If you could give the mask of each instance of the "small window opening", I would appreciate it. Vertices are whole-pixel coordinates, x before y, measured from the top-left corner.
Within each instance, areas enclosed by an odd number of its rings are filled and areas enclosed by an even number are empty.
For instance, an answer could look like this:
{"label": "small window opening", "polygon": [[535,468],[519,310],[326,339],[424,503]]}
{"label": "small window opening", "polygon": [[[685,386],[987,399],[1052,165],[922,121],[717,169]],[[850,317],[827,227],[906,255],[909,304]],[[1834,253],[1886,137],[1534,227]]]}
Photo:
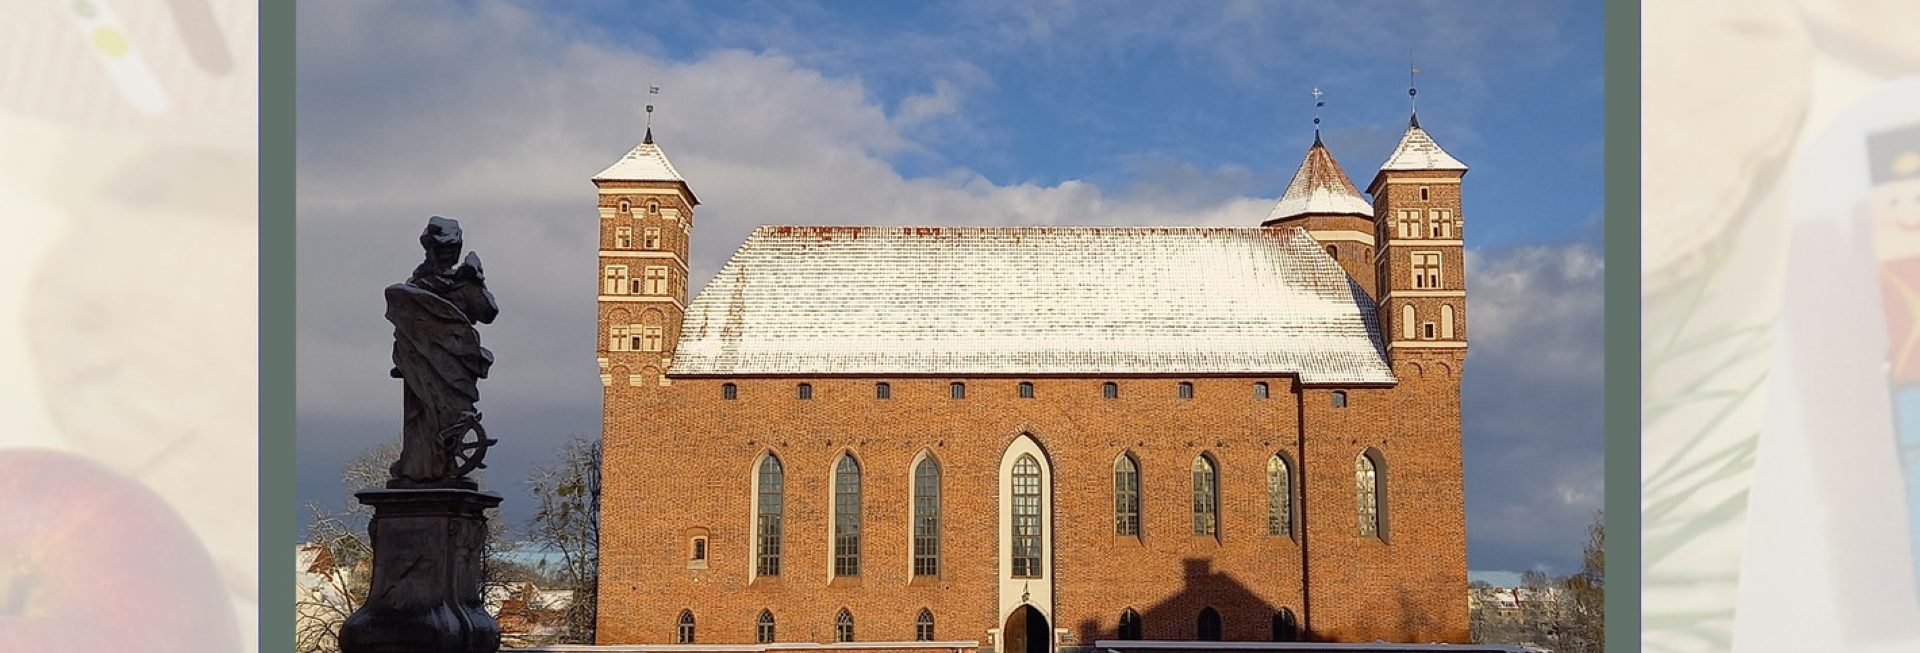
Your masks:
{"label": "small window opening", "polygon": [[811,400],[813,397],[813,387],[808,383],[800,383],[797,388],[798,394],[798,398],[802,400]]}
{"label": "small window opening", "polygon": [[1269,385],[1265,382],[1256,382],[1254,385],[1254,397],[1257,399],[1268,399],[1270,396],[1270,392]]}
{"label": "small window opening", "polygon": [[1429,187],[1425,186],[1421,186],[1419,189],[1419,193],[1420,199],[1424,201],[1429,199]]}
{"label": "small window opening", "polygon": [[1332,398],[1332,406],[1336,408],[1343,408],[1347,407],[1348,399],[1346,391],[1334,391],[1331,396]]}
{"label": "small window opening", "polygon": [[691,561],[703,561],[707,560],[707,548],[708,540],[704,537],[697,537],[692,540],[691,557]]}
{"label": "small window opening", "polygon": [[736,384],[732,383],[725,383],[722,387],[722,395],[724,400],[733,400],[737,399],[738,391]]}
{"label": "small window opening", "polygon": [[1194,395],[1194,390],[1192,382],[1181,382],[1178,386],[1178,395],[1180,399],[1192,399]]}
{"label": "small window opening", "polygon": [[886,382],[880,382],[875,384],[875,393],[876,399],[890,399],[890,384]]}
{"label": "small window opening", "polygon": [[966,391],[964,382],[954,382],[950,384],[950,394],[952,399],[964,399]]}
{"label": "small window opening", "polygon": [[1117,383],[1111,382],[1107,382],[1103,384],[1103,397],[1107,399],[1117,399],[1118,395],[1118,390]]}
{"label": "small window opening", "polygon": [[1018,387],[1019,397],[1023,399],[1033,399],[1035,396],[1034,385],[1030,382],[1021,382]]}

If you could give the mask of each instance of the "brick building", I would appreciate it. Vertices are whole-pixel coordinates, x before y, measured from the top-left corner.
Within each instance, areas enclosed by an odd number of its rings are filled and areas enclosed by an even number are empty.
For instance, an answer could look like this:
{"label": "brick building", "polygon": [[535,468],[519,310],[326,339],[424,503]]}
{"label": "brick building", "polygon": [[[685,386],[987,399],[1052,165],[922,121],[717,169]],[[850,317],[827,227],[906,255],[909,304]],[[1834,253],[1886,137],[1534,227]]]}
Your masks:
{"label": "brick building", "polygon": [[1363,195],[1316,136],[1286,193],[1260,225],[1234,228],[765,226],[755,230],[696,298],[687,303],[689,234],[698,198],[651,137],[595,177],[601,226],[597,349],[605,395],[605,456],[598,637],[601,644],[865,644],[1040,652],[1144,640],[1465,642],[1468,635],[1459,391],[1466,341],[1460,183],[1467,167],[1443,151],[1414,119]]}

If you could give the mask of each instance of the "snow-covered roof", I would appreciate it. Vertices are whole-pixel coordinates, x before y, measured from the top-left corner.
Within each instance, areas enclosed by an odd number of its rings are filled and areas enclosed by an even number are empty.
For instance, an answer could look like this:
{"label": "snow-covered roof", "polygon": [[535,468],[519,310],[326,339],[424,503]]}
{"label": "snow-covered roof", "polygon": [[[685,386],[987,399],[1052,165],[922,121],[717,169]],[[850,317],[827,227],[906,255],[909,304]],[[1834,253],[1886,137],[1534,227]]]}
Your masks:
{"label": "snow-covered roof", "polygon": [[1443,150],[1419,125],[1417,119],[1412,122],[1395,149],[1380,169],[1384,170],[1468,170],[1466,165]]}
{"label": "snow-covered roof", "polygon": [[593,177],[592,181],[648,181],[685,183],[685,181],[668,160],[665,154],[653,141],[649,130],[646,138],[623,157]]}
{"label": "snow-covered roof", "polygon": [[800,375],[1187,374],[1296,374],[1307,383],[1393,383],[1371,300],[1302,229],[1158,227],[922,227],[762,226],[753,232],[688,308],[670,374],[709,376]]}
{"label": "snow-covered roof", "polygon": [[1297,216],[1313,214],[1348,214],[1372,217],[1373,209],[1323,144],[1316,138],[1314,144],[1309,148],[1286,191],[1266,217],[1263,224]]}

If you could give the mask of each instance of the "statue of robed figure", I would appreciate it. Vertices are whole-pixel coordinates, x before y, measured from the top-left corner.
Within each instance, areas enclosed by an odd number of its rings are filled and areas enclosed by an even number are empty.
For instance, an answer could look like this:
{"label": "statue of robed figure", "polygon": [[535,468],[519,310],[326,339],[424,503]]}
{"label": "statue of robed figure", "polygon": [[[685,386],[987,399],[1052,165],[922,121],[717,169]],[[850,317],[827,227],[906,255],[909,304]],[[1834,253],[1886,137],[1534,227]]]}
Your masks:
{"label": "statue of robed figure", "polygon": [[402,452],[392,466],[389,487],[474,487],[465,475],[483,466],[485,450],[491,443],[480,424],[478,381],[486,377],[493,362],[493,353],[481,346],[475,323],[492,323],[500,310],[487,286],[479,257],[471,252],[458,264],[463,247],[462,231],[456,219],[432,216],[419,239],[426,256],[407,281],[385,288],[386,319],[395,326],[392,375],[404,381],[404,417]]}

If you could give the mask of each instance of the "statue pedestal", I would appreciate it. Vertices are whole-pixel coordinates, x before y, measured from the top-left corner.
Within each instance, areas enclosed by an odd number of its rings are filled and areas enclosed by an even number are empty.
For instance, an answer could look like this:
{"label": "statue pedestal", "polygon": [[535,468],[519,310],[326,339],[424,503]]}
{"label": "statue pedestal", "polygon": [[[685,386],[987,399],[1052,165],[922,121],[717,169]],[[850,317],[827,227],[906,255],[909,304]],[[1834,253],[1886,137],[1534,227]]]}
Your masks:
{"label": "statue pedestal", "polygon": [[501,496],[470,489],[448,488],[367,490],[355,494],[362,503],[375,509],[369,525],[373,555],[372,576],[367,601],[342,624],[340,640],[341,653],[493,653],[501,647],[498,622],[486,612],[481,594],[483,557],[487,530],[484,510],[501,504]]}

